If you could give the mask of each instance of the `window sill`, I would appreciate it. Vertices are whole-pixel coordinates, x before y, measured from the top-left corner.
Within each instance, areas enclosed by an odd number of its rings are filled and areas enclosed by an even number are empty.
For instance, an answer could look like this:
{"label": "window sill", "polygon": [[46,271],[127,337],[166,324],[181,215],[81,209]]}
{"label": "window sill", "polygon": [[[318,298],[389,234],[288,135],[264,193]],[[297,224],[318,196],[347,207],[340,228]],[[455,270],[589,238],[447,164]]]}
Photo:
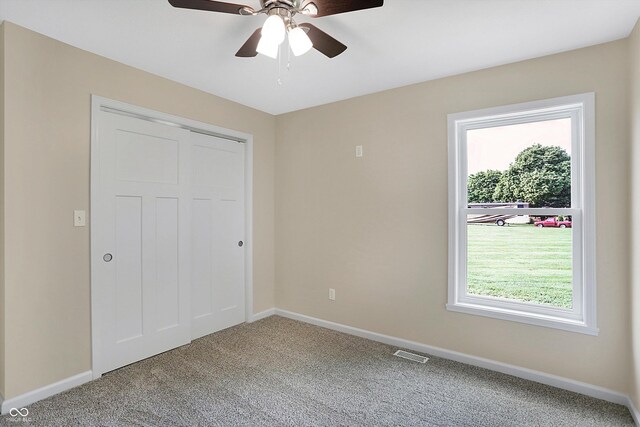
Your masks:
{"label": "window sill", "polygon": [[446,304],[447,310],[457,312],[523,323],[532,325],[545,327],[596,336],[599,334],[599,329],[595,327],[587,325],[583,322],[562,318],[519,311],[481,305],[462,303]]}

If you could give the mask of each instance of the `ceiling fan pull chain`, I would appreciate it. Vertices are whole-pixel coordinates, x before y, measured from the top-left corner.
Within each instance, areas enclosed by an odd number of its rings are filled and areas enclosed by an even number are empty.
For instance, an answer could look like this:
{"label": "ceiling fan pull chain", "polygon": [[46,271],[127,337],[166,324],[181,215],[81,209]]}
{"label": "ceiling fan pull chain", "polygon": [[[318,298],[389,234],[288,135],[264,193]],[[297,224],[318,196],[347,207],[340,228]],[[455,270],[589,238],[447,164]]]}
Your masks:
{"label": "ceiling fan pull chain", "polygon": [[282,86],[283,85],[282,76],[282,56],[281,52],[282,48],[282,44],[281,43],[278,47],[279,53],[278,51],[278,56],[277,60],[278,64],[278,75],[277,82],[278,86]]}

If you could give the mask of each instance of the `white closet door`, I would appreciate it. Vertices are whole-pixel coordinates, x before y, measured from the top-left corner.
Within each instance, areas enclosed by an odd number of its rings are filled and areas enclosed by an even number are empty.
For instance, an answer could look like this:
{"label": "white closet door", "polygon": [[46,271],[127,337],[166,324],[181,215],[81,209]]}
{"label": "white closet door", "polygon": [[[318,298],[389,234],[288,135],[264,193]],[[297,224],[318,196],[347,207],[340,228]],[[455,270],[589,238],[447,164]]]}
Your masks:
{"label": "white closet door", "polygon": [[245,223],[244,200],[244,164],[245,144],[196,133],[191,134],[191,185],[192,267],[192,337],[197,338],[240,323],[245,322],[245,279],[244,274],[245,252],[244,241]]}
{"label": "white closet door", "polygon": [[94,196],[92,237],[93,277],[92,292],[96,292],[94,318],[98,322],[99,330],[96,359],[98,372],[103,373],[190,342],[190,253],[191,247],[189,181],[191,146],[189,142],[190,133],[183,129],[101,111],[99,115],[98,138],[98,154],[99,182],[93,185]]}

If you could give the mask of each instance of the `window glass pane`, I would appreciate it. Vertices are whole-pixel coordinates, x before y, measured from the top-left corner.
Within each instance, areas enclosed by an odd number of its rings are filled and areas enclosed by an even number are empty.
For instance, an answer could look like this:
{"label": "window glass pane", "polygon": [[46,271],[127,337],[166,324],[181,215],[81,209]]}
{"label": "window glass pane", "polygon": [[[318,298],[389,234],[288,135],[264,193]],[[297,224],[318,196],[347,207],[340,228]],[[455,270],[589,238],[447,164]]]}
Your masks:
{"label": "window glass pane", "polygon": [[467,188],[469,207],[493,207],[496,202],[500,206],[514,207],[514,203],[525,204],[529,207],[571,207],[571,118],[567,118],[504,126],[492,127],[467,131]]}
{"label": "window glass pane", "polygon": [[570,217],[539,217],[499,215],[469,215],[467,219],[467,294],[476,296],[501,298],[514,301],[532,303],[568,309],[572,309],[572,223]]}

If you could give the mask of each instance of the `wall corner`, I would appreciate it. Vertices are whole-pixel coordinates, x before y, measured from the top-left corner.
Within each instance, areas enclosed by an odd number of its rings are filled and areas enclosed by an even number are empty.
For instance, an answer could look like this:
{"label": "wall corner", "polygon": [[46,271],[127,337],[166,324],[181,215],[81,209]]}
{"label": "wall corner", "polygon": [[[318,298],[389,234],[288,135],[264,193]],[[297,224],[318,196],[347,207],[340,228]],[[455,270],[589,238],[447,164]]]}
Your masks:
{"label": "wall corner", "polygon": [[[629,195],[630,201],[631,219],[640,214],[640,195],[638,191],[640,187],[640,20],[638,20],[628,39],[629,59],[629,107],[630,139],[631,183]],[[630,245],[630,287],[629,291],[630,299],[631,326],[629,339],[631,347],[631,371],[629,391],[631,401],[636,408],[640,407],[640,222],[632,221],[632,235]]]}

